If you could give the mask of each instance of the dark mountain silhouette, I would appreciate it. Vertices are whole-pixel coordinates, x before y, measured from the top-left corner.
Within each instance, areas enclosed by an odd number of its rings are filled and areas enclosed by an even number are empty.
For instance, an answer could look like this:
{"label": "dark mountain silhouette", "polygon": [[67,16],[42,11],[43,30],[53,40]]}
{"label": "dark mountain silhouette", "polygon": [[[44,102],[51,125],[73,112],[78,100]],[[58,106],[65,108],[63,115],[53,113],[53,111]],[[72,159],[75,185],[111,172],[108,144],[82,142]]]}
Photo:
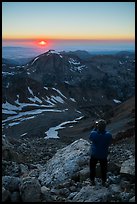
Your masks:
{"label": "dark mountain silhouette", "polygon": [[72,54],[77,56],[81,59],[86,60],[90,59],[92,55],[88,52],[84,50],[75,50],[77,51],[73,51],[65,52],[65,51],[60,53],[68,55],[66,54]]}

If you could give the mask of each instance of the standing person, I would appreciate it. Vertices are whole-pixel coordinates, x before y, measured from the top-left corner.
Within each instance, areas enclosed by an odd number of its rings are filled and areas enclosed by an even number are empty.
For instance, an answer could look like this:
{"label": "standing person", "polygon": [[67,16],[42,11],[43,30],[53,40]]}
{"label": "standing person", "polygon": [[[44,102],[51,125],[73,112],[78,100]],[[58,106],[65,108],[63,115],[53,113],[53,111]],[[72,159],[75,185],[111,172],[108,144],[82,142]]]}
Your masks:
{"label": "standing person", "polygon": [[90,153],[90,178],[92,185],[95,185],[96,167],[96,165],[98,161],[100,162],[101,172],[102,181],[102,185],[105,185],[106,181],[107,165],[107,163],[108,149],[111,144],[112,140],[112,135],[107,131],[106,130],[106,121],[101,119],[100,119],[97,124],[96,130],[93,129],[90,134],[90,135],[89,139],[92,141]]}

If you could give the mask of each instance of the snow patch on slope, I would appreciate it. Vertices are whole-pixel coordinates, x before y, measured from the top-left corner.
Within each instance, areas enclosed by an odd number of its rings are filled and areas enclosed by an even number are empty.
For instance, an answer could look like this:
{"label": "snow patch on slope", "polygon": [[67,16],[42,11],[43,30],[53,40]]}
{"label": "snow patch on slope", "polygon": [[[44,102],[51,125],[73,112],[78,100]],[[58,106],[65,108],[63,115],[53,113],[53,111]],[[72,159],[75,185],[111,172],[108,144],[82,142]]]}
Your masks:
{"label": "snow patch on slope", "polygon": [[55,127],[52,127],[47,131],[44,133],[48,136],[44,137],[45,139],[52,138],[59,138],[57,130],[58,131],[60,129],[66,128],[61,126],[63,126],[70,123],[73,124],[71,123],[76,123],[84,117],[85,116],[81,116],[81,117],[74,119],[76,120],[71,121],[67,121],[62,123]]}
{"label": "snow patch on slope", "polygon": [[114,99],[112,100],[116,103],[120,103],[122,102],[116,99]]}

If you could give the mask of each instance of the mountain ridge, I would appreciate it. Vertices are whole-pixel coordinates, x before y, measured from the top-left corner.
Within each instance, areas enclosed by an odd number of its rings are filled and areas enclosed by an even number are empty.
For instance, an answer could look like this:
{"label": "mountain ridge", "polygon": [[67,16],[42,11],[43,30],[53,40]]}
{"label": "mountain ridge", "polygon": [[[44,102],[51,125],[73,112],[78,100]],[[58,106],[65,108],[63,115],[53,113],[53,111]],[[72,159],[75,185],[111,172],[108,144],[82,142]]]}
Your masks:
{"label": "mountain ridge", "polygon": [[[25,124],[25,118],[30,118],[34,115],[40,117],[44,114],[48,121],[49,109],[51,112],[59,110],[61,111],[66,110],[66,116],[69,120],[71,114],[71,120],[81,116],[84,115],[95,117],[107,111],[116,105],[118,101],[122,103],[133,95],[134,95],[134,59],[133,55],[127,57],[127,52],[125,57],[109,56],[101,57],[97,56],[88,61],[83,60],[73,54],[62,54],[53,50],[49,50],[49,51],[39,55],[31,60],[30,62],[22,66],[15,66],[7,64],[6,63],[2,65],[3,77],[3,119],[3,127],[5,132],[10,135],[8,132],[15,131],[18,124],[24,124],[20,129],[22,134],[23,128]],[[31,120],[33,122],[37,121],[37,117]],[[39,125],[37,132],[40,128],[45,129]],[[31,117],[27,116],[29,113]]]}

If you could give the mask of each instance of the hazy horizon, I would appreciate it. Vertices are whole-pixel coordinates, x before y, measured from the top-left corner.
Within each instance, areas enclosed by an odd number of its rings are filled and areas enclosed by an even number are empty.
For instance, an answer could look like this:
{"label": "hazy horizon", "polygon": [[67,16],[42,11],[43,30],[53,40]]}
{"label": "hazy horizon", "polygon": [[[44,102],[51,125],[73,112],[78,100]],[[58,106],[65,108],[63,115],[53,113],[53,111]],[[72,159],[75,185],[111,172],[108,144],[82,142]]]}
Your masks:
{"label": "hazy horizon", "polygon": [[[122,42],[116,41],[112,43],[112,41],[107,42],[105,41],[82,41],[78,40],[76,41],[68,40],[70,41],[64,40],[55,40],[45,46],[37,46],[36,44],[25,44],[25,42],[21,43],[18,42],[17,44],[13,42],[7,43],[2,45],[2,47],[16,47],[29,48],[44,51],[42,50],[47,50],[53,49],[57,51],[69,51],[84,50],[89,52],[93,52],[110,51],[127,51],[131,50],[134,51],[135,49],[135,43],[127,42]],[[28,39],[27,42],[28,43]]]}
{"label": "hazy horizon", "polygon": [[[28,58],[37,57],[39,55],[44,53],[48,51],[48,50],[44,48],[32,47],[22,47],[8,46],[6,47],[2,47],[2,58],[11,59],[17,60],[23,58]],[[126,49],[122,50],[117,50],[119,49],[113,50],[94,50],[88,51],[84,49],[65,50],[60,50],[54,49],[55,51],[60,52],[67,51],[65,52],[74,51],[78,51],[78,50],[82,51],[86,51],[92,55],[92,54],[94,55],[101,54],[105,54],[103,55],[108,54],[106,55],[111,54],[109,55],[115,54],[122,51],[134,52],[136,51],[131,49],[125,50]]]}

